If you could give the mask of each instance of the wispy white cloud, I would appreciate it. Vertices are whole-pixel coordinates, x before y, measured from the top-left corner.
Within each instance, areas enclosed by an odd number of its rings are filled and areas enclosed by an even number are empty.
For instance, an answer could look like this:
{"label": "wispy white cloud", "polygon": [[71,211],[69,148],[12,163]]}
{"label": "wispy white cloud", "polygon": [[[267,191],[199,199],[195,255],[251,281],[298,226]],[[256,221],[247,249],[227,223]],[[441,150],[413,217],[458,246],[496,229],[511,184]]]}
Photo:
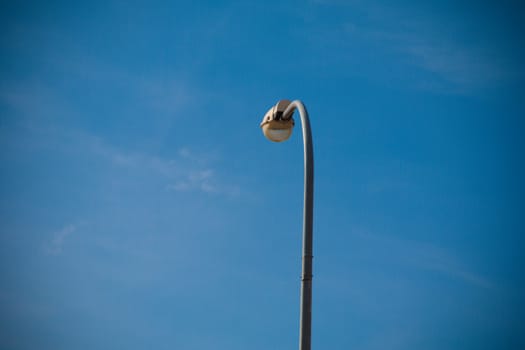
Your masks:
{"label": "wispy white cloud", "polygon": [[36,81],[17,81],[13,82],[3,81],[0,84],[0,102],[15,112],[16,118],[22,121],[33,120],[39,120],[48,117],[59,117],[71,111],[70,110],[67,101],[63,98],[51,87]]}
{"label": "wispy white cloud", "polygon": [[[511,79],[516,72],[511,72],[510,67],[500,58],[496,57],[483,48],[464,45],[449,40],[444,43],[438,43],[429,38],[418,38],[413,35],[400,35],[401,40],[397,44],[400,51],[406,54],[409,58],[409,62],[439,77],[449,83],[442,86],[455,93],[468,93],[476,89],[496,86]],[[419,84],[424,88],[433,86],[432,85]]]}
{"label": "wispy white cloud", "polygon": [[45,253],[51,255],[58,255],[62,253],[65,242],[67,238],[77,231],[77,226],[70,224],[57,231],[52,234],[52,238],[45,244],[44,249]]}
{"label": "wispy white cloud", "polygon": [[383,236],[359,231],[354,231],[353,235],[366,241],[375,246],[378,251],[384,252],[383,257],[388,260],[394,261],[405,264],[417,269],[437,272],[455,279],[461,280],[465,283],[481,288],[489,289],[495,287],[489,279],[482,275],[472,271],[457,257],[452,255],[444,249],[428,243]]}
{"label": "wispy white cloud", "polygon": [[[354,66],[361,59],[368,59],[371,55],[374,59],[379,55],[386,55],[381,61],[382,65],[401,67],[406,66],[420,69],[428,74],[410,78],[412,84],[421,89],[452,93],[463,94],[504,84],[525,76],[522,66],[512,62],[506,53],[499,50],[496,43],[476,38],[479,34],[462,22],[458,24],[458,19],[439,17],[432,13],[379,2],[324,0],[311,0],[315,6],[332,7],[334,11],[350,11],[363,14],[359,19],[347,20],[330,29],[321,39],[325,41],[337,41],[335,51],[351,60]],[[394,74],[388,71],[378,67],[382,74]],[[471,35],[470,41],[465,39],[465,35]],[[388,75],[381,78],[388,81]],[[359,53],[354,49],[359,47]]]}
{"label": "wispy white cloud", "polygon": [[[238,186],[227,182],[222,179],[218,164],[220,158],[215,150],[195,152],[190,146],[183,146],[175,153],[167,157],[140,151],[126,150],[115,146],[100,137],[81,130],[60,126],[52,120],[46,118],[51,115],[75,115],[75,109],[54,93],[53,89],[38,84],[26,83],[17,83],[0,86],[0,100],[19,113],[22,117],[17,123],[21,134],[29,135],[27,140],[34,147],[44,147],[56,151],[76,154],[84,158],[88,156],[97,158],[116,169],[127,169],[128,176],[135,174],[147,174],[152,182],[164,182],[164,188],[171,191],[192,191],[210,194],[235,195],[241,193]],[[163,86],[149,82],[145,90],[150,91],[148,99],[159,104],[158,108],[172,110],[176,108],[182,108],[180,104],[189,103],[189,97],[182,97],[179,105],[175,106],[177,99],[173,99],[169,91],[161,93]],[[13,142],[20,144],[20,140],[9,135]]]}
{"label": "wispy white cloud", "polygon": [[140,153],[122,152],[104,143],[99,139],[95,139],[92,144],[94,151],[104,157],[116,166],[138,169],[148,169],[152,174],[163,178],[167,183],[165,187],[167,190],[180,192],[189,191],[211,194],[236,195],[240,194],[240,190],[239,186],[222,181],[217,174],[218,170],[212,167],[212,160],[216,157],[212,154],[198,154],[194,152],[188,147],[183,147],[171,158],[164,158],[159,156]]}
{"label": "wispy white cloud", "polygon": [[187,171],[180,179],[178,179],[171,184],[167,186],[167,189],[182,192],[196,191],[211,194],[233,196],[238,196],[241,192],[239,186],[234,184],[224,182],[217,176],[216,171],[210,168],[201,168],[199,169]]}
{"label": "wispy white cloud", "polygon": [[137,82],[137,96],[142,96],[148,106],[149,105],[155,111],[169,114],[171,116],[179,114],[189,106],[196,103],[196,97],[197,93],[193,87],[186,81],[184,82],[179,79],[142,79]]}
{"label": "wispy white cloud", "polygon": [[212,192],[214,187],[210,185],[210,181],[213,176],[213,170],[209,169],[205,169],[203,170],[190,172],[184,179],[178,181],[173,185],[169,185],[167,189],[172,189],[178,191],[184,191],[193,189],[197,188],[202,190],[206,192]]}
{"label": "wispy white cloud", "polygon": [[211,159],[215,156],[206,154],[197,154],[188,147],[184,147],[180,148],[176,155],[168,159],[154,155],[150,155],[143,153],[128,153],[119,151],[114,148],[103,143],[98,139],[93,145],[96,152],[105,157],[116,166],[140,169],[149,169],[152,174],[162,177],[167,183],[165,188],[170,191],[184,192],[186,191],[199,192],[209,194],[220,194],[233,196],[241,194],[239,186],[222,181],[217,174],[218,170],[211,167]]}
{"label": "wispy white cloud", "polygon": [[172,190],[180,192],[189,191],[199,191],[212,194],[224,194],[233,196],[241,194],[239,186],[222,184],[216,178],[214,170],[210,169],[201,169],[203,170],[190,171],[185,174],[183,178],[175,181],[174,183],[167,186],[167,190]]}

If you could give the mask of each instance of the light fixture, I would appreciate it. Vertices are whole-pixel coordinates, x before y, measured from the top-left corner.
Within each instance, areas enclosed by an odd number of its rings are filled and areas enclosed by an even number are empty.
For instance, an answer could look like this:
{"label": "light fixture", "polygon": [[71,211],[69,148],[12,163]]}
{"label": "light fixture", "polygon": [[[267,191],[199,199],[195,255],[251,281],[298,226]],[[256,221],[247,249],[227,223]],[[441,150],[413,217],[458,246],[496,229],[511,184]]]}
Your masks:
{"label": "light fixture", "polygon": [[291,101],[287,100],[281,100],[266,113],[260,125],[265,136],[267,138],[271,141],[276,142],[281,142],[287,140],[291,136],[294,125],[295,124],[291,114],[288,116],[283,115],[284,112],[291,103]]}

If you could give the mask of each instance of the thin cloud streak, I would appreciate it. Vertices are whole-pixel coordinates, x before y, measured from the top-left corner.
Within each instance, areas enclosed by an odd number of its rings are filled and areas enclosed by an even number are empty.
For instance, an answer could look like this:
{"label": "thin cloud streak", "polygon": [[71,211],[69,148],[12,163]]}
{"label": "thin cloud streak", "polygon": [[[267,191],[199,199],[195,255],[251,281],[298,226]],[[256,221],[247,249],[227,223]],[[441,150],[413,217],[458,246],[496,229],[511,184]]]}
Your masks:
{"label": "thin cloud streak", "polygon": [[[214,151],[207,153],[196,153],[188,146],[181,147],[178,153],[169,158],[143,152],[123,151],[106,142],[101,138],[84,131],[71,128],[60,128],[56,126],[60,119],[55,116],[74,117],[82,113],[78,108],[57,92],[57,88],[40,82],[8,82],[0,84],[0,102],[12,109],[19,118],[15,122],[20,134],[32,134],[27,140],[35,147],[51,147],[54,151],[74,153],[84,156],[97,156],[118,168],[133,168],[137,172],[150,176],[152,181],[165,181],[164,188],[179,191],[196,191],[209,194],[237,195],[241,192],[237,185],[227,184],[220,180],[219,171],[211,163],[217,159]],[[83,60],[78,64],[73,64],[74,60],[62,58],[64,65],[56,64],[69,74],[76,77],[79,84],[84,84],[86,80],[95,80],[109,84],[129,95],[131,101],[136,101],[150,110],[155,111],[158,128],[157,133],[165,133],[173,119],[184,115],[185,111],[203,94],[208,93],[200,88],[199,93],[186,82],[182,82],[176,79],[167,79],[156,77],[142,77],[133,76],[114,67]],[[8,135],[11,142],[20,143],[13,135]]]}
{"label": "thin cloud streak", "polygon": [[357,237],[365,240],[376,246],[378,250],[385,251],[384,257],[394,261],[403,263],[418,269],[437,272],[462,281],[467,284],[486,289],[491,289],[495,287],[493,283],[485,277],[469,270],[458,258],[453,256],[444,250],[431,244],[420,242],[389,237],[354,231],[352,234]]}
{"label": "thin cloud streak", "polygon": [[413,58],[414,64],[432,73],[436,74],[451,84],[454,92],[463,93],[467,93],[474,89],[490,87],[512,79],[512,74],[507,66],[486,54],[479,48],[463,46],[456,43],[449,42],[444,45],[439,45],[431,42],[417,43],[418,39],[411,39],[407,37],[400,49]]}
{"label": "thin cloud streak", "polygon": [[[74,156],[85,158],[90,157],[98,158],[111,173],[119,169],[127,169],[126,173],[129,177],[138,174],[146,175],[152,182],[164,182],[164,187],[168,190],[201,192],[202,193],[235,196],[240,194],[240,189],[237,185],[223,182],[220,178],[218,169],[211,166],[218,158],[214,151],[207,153],[197,153],[187,146],[181,147],[172,157],[168,158],[144,152],[123,151],[106,142],[101,138],[79,130],[54,127],[51,123],[44,123],[31,119],[17,122],[18,133],[19,137],[15,138],[11,134],[3,141],[21,145],[22,138],[27,140],[22,144],[39,149],[44,149],[55,152],[68,153]],[[7,103],[13,103],[12,107],[16,108],[20,105],[30,104],[33,94],[29,93],[13,101],[5,95],[1,97]]]}
{"label": "thin cloud streak", "polygon": [[66,238],[67,238],[77,231],[77,226],[70,224],[57,231],[53,233],[52,238],[45,246],[44,249],[45,253],[49,255],[58,255],[63,252],[63,248],[65,244]]}
{"label": "thin cloud streak", "polygon": [[165,178],[168,183],[166,186],[166,190],[185,191],[195,191],[210,194],[222,194],[232,196],[240,195],[240,188],[236,185],[224,183],[217,177],[217,170],[210,167],[209,160],[213,156],[205,155],[197,155],[187,147],[180,148],[177,154],[174,158],[168,159],[153,155],[149,155],[144,153],[127,153],[121,152],[97,139],[92,143],[94,151],[107,159],[113,164],[120,167],[126,167],[140,169],[149,169],[152,173]]}
{"label": "thin cloud streak", "polygon": [[229,186],[218,183],[214,171],[211,169],[202,169],[204,170],[191,171],[186,175],[184,179],[176,181],[174,184],[166,186],[168,190],[173,190],[179,192],[194,191],[198,191],[211,194],[224,194],[232,196],[236,196],[240,194],[240,190],[238,186]]}
{"label": "thin cloud streak", "polygon": [[[314,6],[335,7],[343,11],[357,10],[366,14],[366,21],[360,20],[343,22],[331,29],[322,36],[314,35],[317,41],[337,41],[333,50],[345,56],[353,64],[359,64],[372,52],[376,58],[378,52],[383,51],[391,65],[397,66],[404,65],[422,70],[431,74],[414,82],[416,88],[456,94],[468,94],[476,90],[490,88],[515,81],[525,75],[521,65],[512,61],[508,55],[493,45],[475,44],[471,41],[465,42],[458,38],[458,33],[463,32],[461,24],[445,18],[437,19],[429,14],[418,13],[414,10],[403,9],[376,2],[317,0],[312,2]],[[346,50],[354,50],[356,46],[361,50],[348,57]]]}
{"label": "thin cloud streak", "polygon": [[506,64],[499,58],[485,49],[460,43],[447,38],[421,34],[426,32],[425,27],[432,27],[431,23],[424,24],[418,23],[406,23],[393,31],[369,33],[380,43],[384,45],[394,52],[398,52],[405,57],[404,62],[436,75],[439,80],[426,78],[432,80],[419,84],[421,88],[436,87],[450,92],[463,94],[479,89],[488,88],[509,81],[518,72],[511,72],[512,67]]}

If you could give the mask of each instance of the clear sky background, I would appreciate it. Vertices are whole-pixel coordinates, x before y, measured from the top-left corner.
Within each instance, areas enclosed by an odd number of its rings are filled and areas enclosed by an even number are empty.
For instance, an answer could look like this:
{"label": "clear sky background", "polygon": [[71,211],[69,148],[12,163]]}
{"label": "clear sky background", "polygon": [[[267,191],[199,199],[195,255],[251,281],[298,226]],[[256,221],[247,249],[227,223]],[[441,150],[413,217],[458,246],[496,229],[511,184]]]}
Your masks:
{"label": "clear sky background", "polygon": [[302,99],[311,114],[316,164],[314,239],[313,348],[326,350],[441,349],[525,349],[524,197],[525,63],[524,9],[517,2],[312,0],[308,1],[206,1],[1,2],[0,15],[0,349],[79,350],[90,349],[263,350],[295,349],[298,343],[303,168],[301,132],[297,126],[289,142],[274,145],[264,138],[258,126],[265,112],[280,99]]}

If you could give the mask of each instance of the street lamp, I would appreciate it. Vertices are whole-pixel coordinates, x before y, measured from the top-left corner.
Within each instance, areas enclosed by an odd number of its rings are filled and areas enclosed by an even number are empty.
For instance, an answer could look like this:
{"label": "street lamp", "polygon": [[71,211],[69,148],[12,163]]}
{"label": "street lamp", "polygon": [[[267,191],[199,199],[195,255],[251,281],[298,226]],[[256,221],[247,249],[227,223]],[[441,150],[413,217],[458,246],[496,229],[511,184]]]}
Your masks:
{"label": "street lamp", "polygon": [[281,100],[266,113],[260,125],[265,136],[270,140],[276,142],[281,142],[287,140],[291,135],[294,124],[292,116],[293,112],[297,109],[300,115],[302,126],[304,149],[304,195],[303,228],[302,265],[301,290],[300,335],[299,350],[311,350],[311,324],[312,282],[313,236],[312,224],[313,222],[313,187],[314,175],[313,152],[312,138],[308,114],[305,107],[301,101],[297,100],[291,102],[288,100]]}

